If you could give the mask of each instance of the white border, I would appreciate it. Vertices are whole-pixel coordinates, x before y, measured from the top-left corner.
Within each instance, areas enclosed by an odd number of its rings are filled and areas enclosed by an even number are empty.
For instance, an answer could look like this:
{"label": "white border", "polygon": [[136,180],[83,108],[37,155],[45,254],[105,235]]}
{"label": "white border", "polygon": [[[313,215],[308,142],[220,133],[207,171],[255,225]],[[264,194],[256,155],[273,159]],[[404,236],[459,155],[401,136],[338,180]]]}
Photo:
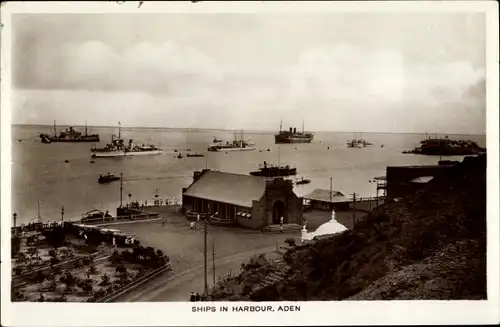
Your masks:
{"label": "white border", "polygon": [[[2,27],[1,78],[1,152],[2,266],[1,309],[2,325],[13,326],[93,326],[148,325],[152,326],[169,325],[315,325],[392,324],[488,324],[499,322],[499,228],[499,157],[498,150],[499,132],[498,35],[498,5],[496,1],[376,2],[235,2],[160,2],[152,3],[145,1],[139,9],[137,1],[129,1],[120,5],[113,2],[15,2],[3,3],[1,10]],[[487,193],[488,199],[488,228],[487,232],[488,250],[487,270],[488,274],[488,301],[401,301],[339,302],[300,302],[301,311],[289,313],[191,313],[191,303],[154,303],[112,304],[98,304],[10,303],[10,259],[10,241],[10,226],[11,218],[10,205],[11,147],[10,76],[11,13],[131,13],[136,14],[159,13],[195,13],[312,12],[487,12],[487,113],[488,179]],[[277,303],[258,303],[277,307]],[[244,303],[225,303],[230,306]],[[224,303],[215,303],[218,307]]]}

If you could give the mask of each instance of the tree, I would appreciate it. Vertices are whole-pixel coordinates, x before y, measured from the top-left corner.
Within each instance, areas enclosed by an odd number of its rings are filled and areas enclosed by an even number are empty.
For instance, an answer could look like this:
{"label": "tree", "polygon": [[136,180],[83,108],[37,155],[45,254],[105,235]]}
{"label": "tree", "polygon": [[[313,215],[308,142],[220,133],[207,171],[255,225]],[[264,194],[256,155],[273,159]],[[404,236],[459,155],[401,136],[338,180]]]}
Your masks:
{"label": "tree", "polygon": [[289,238],[284,241],[289,247],[293,247],[296,246],[296,242],[295,239],[291,238]]}
{"label": "tree", "polygon": [[18,252],[16,258],[16,260],[18,264],[22,264],[26,262],[27,260],[26,254],[23,252]]}
{"label": "tree", "polygon": [[21,246],[21,240],[19,237],[15,236],[11,238],[11,254],[13,258],[19,251]]}
{"label": "tree", "polygon": [[64,244],[65,240],[65,233],[62,227],[58,227],[43,232],[43,236],[45,237],[48,244],[56,249]]}

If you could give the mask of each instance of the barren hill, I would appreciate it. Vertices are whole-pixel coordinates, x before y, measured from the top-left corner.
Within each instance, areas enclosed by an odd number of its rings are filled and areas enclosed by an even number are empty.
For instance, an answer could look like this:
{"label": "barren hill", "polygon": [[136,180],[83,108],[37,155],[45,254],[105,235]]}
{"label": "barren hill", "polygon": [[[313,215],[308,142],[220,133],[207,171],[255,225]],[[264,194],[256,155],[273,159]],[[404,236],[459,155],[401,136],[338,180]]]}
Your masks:
{"label": "barren hill", "polygon": [[458,164],[445,176],[431,181],[424,190],[406,197],[397,202],[386,203],[356,225],[354,229],[337,236],[311,244],[296,247],[285,254],[284,258],[288,266],[278,282],[251,292],[251,285],[277,270],[270,261],[260,258],[244,268],[239,276],[219,284],[212,292],[213,300],[293,301],[314,300],[374,300],[403,299],[486,299],[486,154],[476,157],[471,157]]}

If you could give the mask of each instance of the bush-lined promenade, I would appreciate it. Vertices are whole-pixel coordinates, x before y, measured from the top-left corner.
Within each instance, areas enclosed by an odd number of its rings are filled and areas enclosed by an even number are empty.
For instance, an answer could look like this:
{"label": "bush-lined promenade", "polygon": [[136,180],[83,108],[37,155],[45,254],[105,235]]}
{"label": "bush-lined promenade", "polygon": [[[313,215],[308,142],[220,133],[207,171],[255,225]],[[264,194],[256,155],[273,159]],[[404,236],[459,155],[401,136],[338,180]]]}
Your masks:
{"label": "bush-lined promenade", "polygon": [[135,236],[125,234],[120,231],[65,222],[52,224],[39,228],[26,227],[12,236],[12,280],[11,297],[12,301],[20,301],[91,302],[98,301],[102,298],[122,289],[150,272],[169,265],[170,261],[169,257],[160,250],[142,246]]}

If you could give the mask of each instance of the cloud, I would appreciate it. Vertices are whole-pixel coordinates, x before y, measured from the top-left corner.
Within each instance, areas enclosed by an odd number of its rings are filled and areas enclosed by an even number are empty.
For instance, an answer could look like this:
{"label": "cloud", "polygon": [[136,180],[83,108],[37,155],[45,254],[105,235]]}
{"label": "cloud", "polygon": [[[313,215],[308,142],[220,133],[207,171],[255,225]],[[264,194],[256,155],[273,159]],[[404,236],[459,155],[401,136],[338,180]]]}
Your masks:
{"label": "cloud", "polygon": [[[15,116],[18,122],[40,118],[39,107],[50,108],[53,116],[64,116],[68,106],[86,110],[87,117],[99,117],[99,124],[115,124],[119,115],[126,115],[132,125],[231,128],[277,128],[280,119],[287,119],[289,124],[299,124],[306,115],[309,127],[317,129],[373,130],[373,120],[387,117],[376,128],[388,131],[426,130],[434,118],[442,119],[466,108],[484,111],[485,90],[484,86],[485,72],[466,61],[410,61],[396,48],[372,48],[341,44],[333,46],[315,46],[297,54],[293,64],[278,62],[264,64],[256,60],[243,66],[228,62],[221,62],[194,47],[180,45],[173,42],[155,43],[142,42],[128,48],[116,49],[98,41],[89,41],[84,43],[66,43],[61,50],[36,63],[35,73],[46,88],[55,90],[48,96],[36,91],[20,94],[17,106],[22,107]],[[485,130],[480,119],[474,129]]]}

